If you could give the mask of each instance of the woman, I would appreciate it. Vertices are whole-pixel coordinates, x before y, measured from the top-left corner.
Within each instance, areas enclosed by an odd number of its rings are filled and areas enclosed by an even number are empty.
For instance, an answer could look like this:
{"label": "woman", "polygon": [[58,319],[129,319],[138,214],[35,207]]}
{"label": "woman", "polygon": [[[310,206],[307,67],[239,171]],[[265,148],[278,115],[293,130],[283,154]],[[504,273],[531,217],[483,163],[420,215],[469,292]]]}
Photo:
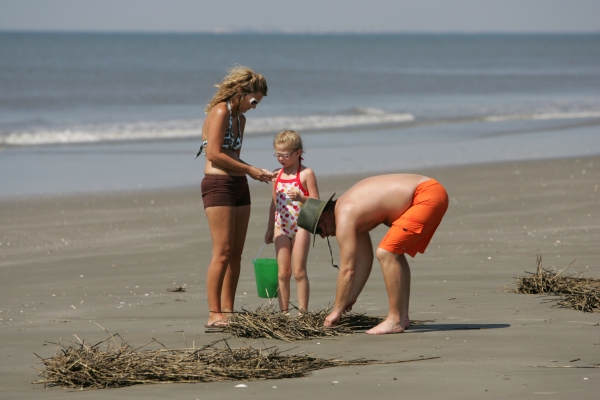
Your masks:
{"label": "woman", "polygon": [[217,92],[205,109],[207,115],[202,128],[202,144],[197,155],[205,154],[206,160],[204,171],[205,175],[201,185],[203,202],[209,225],[212,242],[212,257],[207,276],[207,293],[209,309],[209,319],[205,327],[221,327],[227,324],[226,313],[233,311],[235,294],[240,272],[240,265],[250,214],[250,194],[246,174],[256,180],[267,183],[271,181],[273,175],[270,171],[252,166],[239,159],[246,119],[244,113],[256,107],[267,93],[267,83],[263,76],[246,67],[236,65],[217,87]]}

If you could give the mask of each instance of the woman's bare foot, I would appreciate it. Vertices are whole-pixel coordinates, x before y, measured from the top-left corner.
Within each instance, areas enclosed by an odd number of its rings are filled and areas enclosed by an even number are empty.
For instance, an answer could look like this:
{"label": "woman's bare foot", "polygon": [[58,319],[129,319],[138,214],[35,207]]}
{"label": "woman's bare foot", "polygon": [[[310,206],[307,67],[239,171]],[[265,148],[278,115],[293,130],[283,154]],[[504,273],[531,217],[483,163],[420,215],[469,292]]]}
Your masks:
{"label": "woman's bare foot", "polygon": [[224,328],[228,326],[228,324],[226,321],[222,320],[219,320],[212,323],[205,324],[204,327],[210,329],[219,329]]}
{"label": "woman's bare foot", "polygon": [[204,325],[207,328],[220,328],[228,326],[227,322],[227,318],[220,312],[216,312],[210,311],[210,315],[209,318],[208,323]]}
{"label": "woman's bare foot", "polygon": [[386,334],[401,333],[405,331],[410,326],[410,322],[408,318],[405,318],[404,320],[396,322],[393,321],[388,318],[378,325],[370,330],[366,331],[367,334]]}

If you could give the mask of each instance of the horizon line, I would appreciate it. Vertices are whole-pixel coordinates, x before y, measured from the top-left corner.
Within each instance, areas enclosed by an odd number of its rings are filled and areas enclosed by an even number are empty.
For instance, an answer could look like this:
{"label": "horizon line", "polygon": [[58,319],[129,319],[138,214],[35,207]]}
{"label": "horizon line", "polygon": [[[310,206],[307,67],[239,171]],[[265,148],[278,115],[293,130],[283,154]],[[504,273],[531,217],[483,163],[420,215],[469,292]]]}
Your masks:
{"label": "horizon line", "polygon": [[349,31],[311,30],[296,31],[292,30],[262,29],[238,29],[234,30],[224,29],[202,30],[106,30],[80,29],[6,29],[0,28],[0,33],[57,33],[67,34],[71,33],[100,34],[197,34],[224,35],[248,34],[265,35],[273,34],[288,35],[417,35],[421,34],[430,35],[475,35],[488,34],[492,35],[496,34],[507,35],[550,35],[571,34],[575,35],[580,34],[600,34],[600,29],[594,31],[590,30],[572,31],[519,31],[515,30],[505,31],[498,30],[466,31],[451,30],[447,31],[434,31],[418,30],[396,31]]}

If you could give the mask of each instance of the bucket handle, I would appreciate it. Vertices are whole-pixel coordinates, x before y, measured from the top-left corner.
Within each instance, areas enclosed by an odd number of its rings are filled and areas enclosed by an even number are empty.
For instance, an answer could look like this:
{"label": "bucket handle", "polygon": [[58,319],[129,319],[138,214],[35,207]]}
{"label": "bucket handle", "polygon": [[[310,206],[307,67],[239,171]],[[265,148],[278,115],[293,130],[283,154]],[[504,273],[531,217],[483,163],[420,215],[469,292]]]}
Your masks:
{"label": "bucket handle", "polygon": [[267,244],[266,242],[259,251],[257,255],[252,261],[254,263],[258,258],[260,254],[263,250]]}

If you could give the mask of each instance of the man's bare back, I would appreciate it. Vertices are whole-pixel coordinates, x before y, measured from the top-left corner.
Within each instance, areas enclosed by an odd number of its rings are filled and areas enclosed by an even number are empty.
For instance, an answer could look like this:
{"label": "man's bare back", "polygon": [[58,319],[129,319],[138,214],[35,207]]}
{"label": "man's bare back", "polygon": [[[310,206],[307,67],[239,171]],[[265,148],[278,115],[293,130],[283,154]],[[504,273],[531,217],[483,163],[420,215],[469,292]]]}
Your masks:
{"label": "man's bare back", "polygon": [[403,214],[411,205],[414,192],[418,185],[430,179],[429,177],[413,174],[390,174],[367,178],[352,186],[348,191],[338,198],[335,210],[337,232],[339,236],[340,229],[353,229],[358,234],[368,232],[381,224],[389,226]]}

